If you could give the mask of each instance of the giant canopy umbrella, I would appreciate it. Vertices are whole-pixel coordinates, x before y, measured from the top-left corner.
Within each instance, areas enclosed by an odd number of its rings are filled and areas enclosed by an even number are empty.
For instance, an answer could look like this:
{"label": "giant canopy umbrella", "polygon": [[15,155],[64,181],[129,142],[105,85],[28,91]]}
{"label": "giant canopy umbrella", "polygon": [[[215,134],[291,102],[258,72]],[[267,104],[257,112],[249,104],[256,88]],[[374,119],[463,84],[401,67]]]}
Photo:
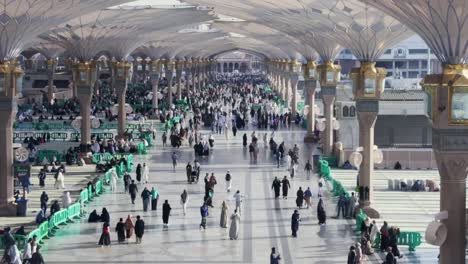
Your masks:
{"label": "giant canopy umbrella", "polygon": [[3,69],[4,86],[0,90],[0,95],[2,103],[0,114],[0,133],[3,137],[0,141],[0,150],[4,155],[0,162],[0,215],[16,215],[14,206],[9,202],[13,195],[13,183],[12,166],[13,162],[12,139],[12,126],[16,103],[16,90],[18,90],[16,79],[20,77],[21,71],[14,63],[9,64],[7,61],[13,60],[20,54],[27,44],[31,43],[40,34],[46,31],[51,27],[62,23],[73,18],[92,11],[118,4],[129,2],[128,0],[81,0],[67,1],[45,0],[38,1],[22,0],[17,0],[13,1],[2,1],[0,4],[0,59]]}
{"label": "giant canopy umbrella", "polygon": [[467,71],[468,47],[468,0],[417,0],[407,1],[385,0],[362,0],[365,2],[391,15],[409,27],[423,39],[444,66],[442,74],[427,75],[423,81],[423,86],[428,95],[429,110],[428,115],[432,120],[433,148],[441,179],[440,210],[447,213],[447,217],[441,219],[441,223],[431,223],[426,232],[426,242],[440,246],[440,263],[465,263],[465,248],[466,240],[464,231],[466,226],[466,181],[468,161],[468,142],[467,138],[468,130],[467,114],[468,96],[468,75]]}

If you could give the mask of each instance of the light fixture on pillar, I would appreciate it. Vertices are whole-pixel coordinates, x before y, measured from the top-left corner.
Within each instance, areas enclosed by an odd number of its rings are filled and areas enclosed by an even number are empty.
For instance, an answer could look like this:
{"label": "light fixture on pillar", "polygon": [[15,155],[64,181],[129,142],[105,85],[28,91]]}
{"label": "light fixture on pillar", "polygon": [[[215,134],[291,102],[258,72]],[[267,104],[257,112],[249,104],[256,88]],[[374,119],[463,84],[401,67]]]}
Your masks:
{"label": "light fixture on pillar", "polygon": [[80,105],[80,114],[82,118],[81,133],[81,137],[80,152],[84,154],[88,152],[88,145],[91,141],[91,137],[90,112],[92,95],[97,73],[96,70],[96,63],[93,61],[86,61],[84,62],[76,62],[73,68],[74,72],[73,77],[75,78],[76,88],[76,92]]}
{"label": "light fixture on pillar", "polygon": [[[15,101],[19,91],[22,84],[21,79],[23,75],[23,72],[19,65],[16,61],[6,61],[1,63],[0,64],[0,97],[2,101],[6,100],[9,101],[11,100]],[[17,109],[11,109],[15,111]]]}
{"label": "light fixture on pillar", "polygon": [[126,120],[127,116],[126,105],[126,98],[127,82],[131,79],[132,71],[132,64],[125,61],[113,61],[112,65],[115,76],[113,76],[114,80],[115,88],[118,98],[118,137],[123,138],[125,133],[126,127]]}
{"label": "light fixture on pillar", "polygon": [[314,133],[315,127],[315,116],[317,112],[315,110],[315,92],[317,84],[317,65],[315,61],[311,60],[306,63],[302,65],[303,74],[304,80],[304,88],[306,89],[307,93],[309,108],[308,106],[307,117],[307,133],[303,140],[306,142],[314,142],[317,140]]}
{"label": "light fixture on pillar", "polygon": [[297,87],[299,79],[299,75],[302,75],[302,64],[297,61],[298,60],[293,60],[289,62],[289,71],[288,69],[290,76],[289,76],[291,87],[291,102],[292,106],[291,108],[292,118],[296,118],[295,117],[297,113]]}
{"label": "light fixture on pillar", "polygon": [[359,125],[359,144],[363,149],[362,154],[364,158],[359,170],[359,191],[365,195],[359,197],[360,208],[370,217],[375,218],[379,218],[380,214],[374,209],[370,207],[373,189],[371,184],[374,167],[374,163],[375,155],[373,154],[374,138],[374,128],[379,110],[379,100],[384,90],[384,81],[387,73],[385,69],[375,67],[375,62],[361,62],[361,67],[352,69],[351,74],[353,88],[353,92],[357,108],[357,114]]}
{"label": "light fixture on pillar", "polygon": [[322,64],[317,67],[317,71],[318,79],[320,84],[322,97],[324,105],[324,114],[327,121],[327,125],[325,130],[324,137],[322,137],[324,149],[324,154],[327,156],[331,156],[333,153],[334,138],[333,133],[333,124],[332,120],[334,119],[334,105],[336,98],[336,88],[340,78],[341,67],[338,65],[334,65],[332,61],[328,60]]}
{"label": "light fixture on pillar", "polygon": [[388,72],[383,68],[375,67],[375,62],[361,62],[361,67],[352,69],[351,74],[353,93],[356,100],[376,100],[380,99],[381,95],[384,91],[385,85],[385,78]]}
{"label": "light fixture on pillar", "polygon": [[321,87],[326,86],[324,87],[331,86],[336,86],[340,80],[341,72],[341,66],[335,64],[334,65],[332,61],[325,61],[324,63],[318,66],[317,67],[318,74],[319,80]]}

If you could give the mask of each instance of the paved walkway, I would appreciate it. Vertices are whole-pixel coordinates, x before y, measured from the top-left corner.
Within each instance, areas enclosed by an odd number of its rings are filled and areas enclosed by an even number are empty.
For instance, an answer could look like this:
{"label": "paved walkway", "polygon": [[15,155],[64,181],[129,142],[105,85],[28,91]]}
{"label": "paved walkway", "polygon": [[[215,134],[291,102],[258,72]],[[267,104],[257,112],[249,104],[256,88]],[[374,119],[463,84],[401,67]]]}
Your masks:
{"label": "paved walkway", "polygon": [[[327,226],[318,226],[316,216],[316,198],[312,209],[304,209],[300,211],[302,218],[298,238],[291,238],[290,223],[291,215],[295,208],[295,194],[299,186],[305,187],[310,186],[316,194],[317,178],[306,179],[303,172],[291,182],[290,198],[286,200],[274,200],[271,185],[274,176],[282,177],[288,173],[284,167],[277,169],[270,155],[270,151],[263,147],[262,137],[259,137],[261,144],[258,164],[250,164],[248,151],[242,147],[242,130],[237,136],[226,141],[222,135],[216,136],[215,148],[209,157],[201,159],[202,174],[214,172],[219,182],[215,187],[214,202],[215,208],[211,209],[206,232],[199,230],[200,216],[199,210],[204,193],[203,182],[191,185],[186,183],[185,163],[194,159],[193,150],[185,146],[177,151],[181,157],[176,172],[172,170],[170,159],[172,148],[163,148],[158,144],[146,157],[136,156],[136,162],[146,162],[150,164],[150,180],[148,187],[157,186],[161,194],[157,212],[142,212],[141,198],[132,206],[128,195],[121,192],[112,194],[108,192],[91,203],[87,210],[109,208],[112,232],[119,217],[125,218],[129,214],[143,216],[146,223],[146,230],[142,245],[135,245],[133,238],[130,244],[117,245],[115,231],[111,235],[113,246],[102,248],[96,245],[100,235],[102,224],[91,224],[84,221],[70,225],[57,231],[56,237],[47,241],[44,248],[44,256],[49,263],[83,263],[80,259],[86,256],[86,263],[215,263],[267,263],[271,247],[277,247],[285,263],[345,263],[349,246],[354,240],[354,234],[348,221],[329,219]],[[224,175],[229,169],[233,177],[233,191],[238,189],[246,196],[243,203],[239,241],[229,240],[228,229],[219,228],[221,200],[229,201],[229,216],[234,208],[233,193],[225,193]],[[276,133],[277,140],[283,137],[291,148],[294,141],[301,144],[301,166],[303,169],[304,159],[312,150],[301,143],[304,136],[304,131],[285,131]],[[173,208],[168,229],[163,228],[161,216],[161,202],[167,199]],[[183,215],[179,200],[182,189],[187,189],[190,197],[187,215]],[[326,198],[325,202],[329,216],[333,215],[335,206]]]}
{"label": "paved walkway", "polygon": [[[277,132],[275,138],[279,144],[283,139],[289,149],[297,142],[301,151],[298,177],[292,180],[289,199],[274,200],[271,188],[271,182],[275,176],[282,177],[288,174],[285,167],[276,168],[269,150],[263,146],[263,132],[257,132],[260,144],[259,160],[257,164],[250,163],[248,150],[242,146],[243,131],[239,131],[237,137],[226,140],[223,135],[216,135],[215,148],[210,156],[201,158],[201,180],[199,184],[186,184],[185,163],[195,160],[193,150],[184,143],[184,147],[174,150],[181,156],[176,171],[172,170],[171,160],[172,148],[161,148],[159,133],[156,147],[152,148],[147,156],[136,156],[135,163],[146,162],[150,167],[150,179],[147,187],[157,186],[161,195],[157,211],[143,212],[141,199],[137,198],[136,205],[131,205],[129,196],[123,193],[123,182],[118,182],[122,191],[115,193],[107,192],[90,203],[86,211],[108,207],[111,216],[112,246],[101,248],[97,244],[103,224],[87,223],[87,215],[81,220],[58,230],[55,237],[46,241],[43,251],[47,263],[227,263],[267,263],[271,247],[277,247],[284,263],[345,263],[349,246],[356,241],[353,220],[332,219],[336,212],[336,199],[326,195],[325,202],[328,218],[326,227],[317,225],[316,210],[317,198],[313,202],[313,208],[300,210],[302,220],[297,238],[291,238],[290,223],[291,215],[295,208],[295,194],[299,186],[310,186],[315,196],[317,189],[317,179],[315,175],[308,180],[302,170],[306,159],[316,149],[302,143],[304,131],[297,129]],[[436,171],[376,171],[375,184],[376,191],[374,205],[382,213],[383,219],[406,230],[423,232],[433,213],[438,210],[439,193],[418,193],[387,191],[387,178],[429,178],[437,180],[438,176]],[[243,202],[239,241],[228,240],[229,229],[219,228],[220,206],[223,200],[229,201],[229,216],[235,207],[232,195],[237,188],[246,196]],[[127,244],[117,245],[114,229],[119,218],[126,218],[128,214],[141,215],[147,224],[142,245],[135,245],[133,239]],[[215,208],[211,209],[206,232],[199,230],[200,216],[199,210],[204,193],[203,175],[215,172],[218,182],[215,188],[214,201]],[[409,253],[407,247],[402,247],[401,252],[406,255],[398,263],[437,263],[437,248],[424,244],[414,253]],[[333,176],[350,189],[355,184],[356,171],[333,170]],[[160,208],[166,198],[173,208],[168,229],[163,228]],[[189,194],[188,213],[184,216],[179,202],[182,189],[187,189]],[[233,182],[232,193],[225,193],[224,176],[227,170],[231,171]],[[382,263],[383,255],[376,254],[368,259],[366,263]],[[250,138],[251,131],[245,131]]]}

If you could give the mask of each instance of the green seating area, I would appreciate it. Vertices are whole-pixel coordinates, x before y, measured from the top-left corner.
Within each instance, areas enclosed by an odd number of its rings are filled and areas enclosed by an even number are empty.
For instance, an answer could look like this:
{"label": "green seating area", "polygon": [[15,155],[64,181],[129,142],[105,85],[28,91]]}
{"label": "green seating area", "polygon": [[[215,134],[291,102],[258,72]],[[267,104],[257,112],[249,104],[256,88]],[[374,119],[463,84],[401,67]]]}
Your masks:
{"label": "green seating area", "polygon": [[53,150],[39,150],[37,153],[37,159],[39,162],[40,163],[50,163],[54,158],[54,157],[59,161],[64,161],[64,155],[57,151]]}
{"label": "green seating area", "polygon": [[[80,218],[86,204],[94,198],[105,192],[104,185],[109,185],[112,169],[111,169],[106,172],[104,176],[99,177],[99,178],[94,185],[83,189],[80,193],[79,199],[68,207],[57,212],[51,217],[49,221],[45,221],[32,231],[26,236],[13,235],[16,241],[20,250],[22,250],[28,239],[36,236],[37,243],[42,244],[44,239],[54,236],[56,230],[62,226],[74,221],[73,220]],[[114,168],[118,171],[124,169],[123,161],[120,165]],[[5,249],[5,244],[3,238],[0,241],[0,249]],[[131,161],[133,164],[133,157]]]}
{"label": "green seating area", "polygon": [[[92,162],[95,164],[102,162],[107,162],[113,159],[114,158],[118,160],[125,158],[127,161],[127,166],[121,170],[124,172],[126,171],[130,173],[133,169],[134,163],[134,158],[133,154],[115,154],[113,155],[109,153],[94,153],[92,157]],[[123,167],[123,162],[121,164]]]}
{"label": "green seating area", "polygon": [[[321,159],[319,162],[319,172],[327,181],[331,182],[333,187],[332,192],[334,196],[338,196],[342,193],[345,193],[346,197],[349,197],[349,191],[343,186],[341,182],[333,178],[331,174],[331,170],[329,165],[329,161],[325,159]],[[409,251],[415,251],[417,246],[420,246],[422,242],[421,241],[422,235],[418,232],[404,232],[400,232],[398,239],[398,246],[404,245],[409,247]],[[359,213],[356,216],[356,231],[360,233],[362,223],[369,217],[360,209]],[[374,242],[373,247],[378,249],[380,246],[380,234],[378,234]]]}

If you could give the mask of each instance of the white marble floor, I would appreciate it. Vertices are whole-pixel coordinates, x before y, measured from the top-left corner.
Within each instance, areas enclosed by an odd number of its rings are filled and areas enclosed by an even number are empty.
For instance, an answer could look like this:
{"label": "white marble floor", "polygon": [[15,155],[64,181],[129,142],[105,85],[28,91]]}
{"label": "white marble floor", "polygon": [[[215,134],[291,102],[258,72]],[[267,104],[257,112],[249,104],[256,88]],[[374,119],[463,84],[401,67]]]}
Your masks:
{"label": "white marble floor", "polygon": [[[297,238],[291,238],[290,219],[295,207],[295,194],[299,186],[312,188],[314,194],[316,193],[317,181],[316,175],[307,180],[302,170],[305,159],[310,156],[313,147],[302,144],[304,134],[302,130],[276,132],[277,141],[285,140],[287,146],[292,148],[294,143],[298,143],[301,153],[299,175],[291,181],[289,199],[274,200],[271,185],[274,176],[282,177],[287,174],[285,167],[277,169],[268,149],[263,147],[262,137],[259,137],[261,147],[258,164],[250,164],[248,151],[242,147],[242,131],[234,138],[226,139],[221,135],[216,137],[215,148],[209,157],[201,159],[202,174],[214,172],[218,180],[215,190],[214,199],[215,208],[210,209],[206,230],[199,230],[200,218],[199,208],[202,203],[204,192],[203,182],[191,185],[186,183],[185,163],[194,159],[193,150],[186,146],[177,150],[181,158],[176,171],[172,171],[171,158],[172,148],[162,148],[159,144],[145,156],[138,156],[136,162],[147,162],[150,166],[150,181],[148,187],[157,186],[161,194],[157,211],[143,212],[141,199],[137,198],[136,205],[131,205],[129,196],[123,193],[123,183],[121,193],[106,193],[93,201],[88,208],[88,213],[93,209],[109,208],[111,218],[111,231],[113,231],[119,218],[124,218],[129,214],[142,216],[146,224],[146,229],[142,244],[136,245],[132,239],[129,244],[117,244],[115,231],[111,233],[112,246],[101,248],[97,244],[103,224],[90,224],[84,220],[73,223],[59,230],[53,238],[45,241],[43,253],[47,263],[268,263],[271,247],[276,247],[282,257],[282,263],[346,263],[348,248],[355,240],[353,229],[354,221],[330,219],[335,213],[335,203],[326,196],[325,202],[328,218],[326,227],[317,225],[316,210],[317,199],[314,198],[314,208],[300,210],[302,220]],[[234,203],[232,193],[225,193],[224,175],[229,169],[233,177],[233,191],[239,190],[246,196],[243,205],[239,240],[229,240],[228,230],[219,227],[220,207],[223,200],[229,201],[229,214],[233,211]],[[163,228],[160,209],[163,201],[167,199],[173,208],[167,229]],[[187,189],[190,198],[187,215],[183,215],[179,201],[182,190]],[[379,258],[374,257],[367,263],[382,263]],[[418,261],[410,263],[432,263]]]}

